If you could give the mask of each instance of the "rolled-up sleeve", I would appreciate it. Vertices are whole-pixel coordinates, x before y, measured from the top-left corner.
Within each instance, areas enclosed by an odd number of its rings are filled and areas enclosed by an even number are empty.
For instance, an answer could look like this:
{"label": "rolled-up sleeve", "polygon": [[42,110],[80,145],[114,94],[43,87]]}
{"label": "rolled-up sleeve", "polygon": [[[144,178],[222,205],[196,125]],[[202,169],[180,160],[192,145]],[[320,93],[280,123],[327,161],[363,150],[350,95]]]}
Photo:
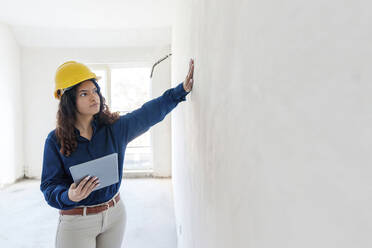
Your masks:
{"label": "rolled-up sleeve", "polygon": [[69,199],[68,194],[68,190],[72,182],[69,179],[63,168],[62,161],[57,147],[54,141],[49,137],[45,140],[43,159],[43,165],[41,179],[40,189],[42,192],[47,203],[51,206],[58,209],[70,209],[76,206],[79,202],[74,202]]}
{"label": "rolled-up sleeve", "polygon": [[175,87],[167,90],[160,96],[143,104],[140,108],[120,117],[120,128],[122,132],[123,137],[125,137],[125,142],[128,143],[134,139],[148,130],[152,126],[163,120],[167,114],[173,110],[178,104],[178,103],[186,100],[186,95],[190,92],[186,92],[183,87],[183,82]]}

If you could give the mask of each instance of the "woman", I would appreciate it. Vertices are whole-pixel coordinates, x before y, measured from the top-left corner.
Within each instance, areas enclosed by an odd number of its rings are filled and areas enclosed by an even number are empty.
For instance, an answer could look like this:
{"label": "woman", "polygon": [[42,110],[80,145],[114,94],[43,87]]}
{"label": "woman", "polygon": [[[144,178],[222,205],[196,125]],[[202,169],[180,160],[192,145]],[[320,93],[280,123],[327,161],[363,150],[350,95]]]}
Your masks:
{"label": "woman", "polygon": [[[191,58],[188,74],[184,82],[173,88],[167,90],[159,97],[145,103],[141,108],[122,116],[117,113],[111,113],[105,103],[105,99],[101,94],[97,76],[85,65],[74,61],[69,61],[58,67],[55,78],[56,84],[54,96],[60,100],[57,115],[57,127],[47,135],[44,148],[43,165],[40,188],[48,205],[60,210],[59,220],[55,242],[55,247],[81,248],[90,247],[121,247],[126,224],[126,213],[124,204],[120,197],[119,191],[122,177],[125,150],[128,143],[145,132],[152,126],[164,119],[165,116],[181,102],[186,100],[186,95],[192,90],[194,62]],[[119,182],[115,184],[93,191],[99,184],[99,178],[86,176],[77,186],[73,181],[69,168],[74,165],[105,156],[113,153],[118,153],[118,160]]]}

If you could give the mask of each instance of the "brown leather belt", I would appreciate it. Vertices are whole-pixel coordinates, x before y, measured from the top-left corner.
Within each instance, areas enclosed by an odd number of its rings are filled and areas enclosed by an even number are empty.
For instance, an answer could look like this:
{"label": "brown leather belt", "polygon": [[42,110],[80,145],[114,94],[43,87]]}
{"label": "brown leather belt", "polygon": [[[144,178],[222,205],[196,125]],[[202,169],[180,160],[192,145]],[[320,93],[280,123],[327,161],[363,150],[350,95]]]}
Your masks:
{"label": "brown leather belt", "polygon": [[[92,207],[86,207],[86,215],[91,214],[96,214],[106,210],[113,206],[114,206],[114,200],[112,199],[108,202],[104,203],[104,204]],[[84,207],[77,207],[79,208],[75,208],[67,210],[61,210],[59,211],[61,215],[84,215]],[[120,193],[114,198],[116,202],[117,203],[120,199]]]}

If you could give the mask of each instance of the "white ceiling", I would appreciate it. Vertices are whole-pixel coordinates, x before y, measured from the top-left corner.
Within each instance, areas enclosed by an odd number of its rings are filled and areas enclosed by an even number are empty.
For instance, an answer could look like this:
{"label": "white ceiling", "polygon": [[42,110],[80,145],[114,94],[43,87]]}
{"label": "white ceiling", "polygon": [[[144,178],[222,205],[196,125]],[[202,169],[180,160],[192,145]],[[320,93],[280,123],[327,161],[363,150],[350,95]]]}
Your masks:
{"label": "white ceiling", "polygon": [[173,0],[70,0],[0,0],[0,22],[7,24],[11,27],[19,44],[23,46],[76,47],[147,46],[169,45],[171,41],[171,32],[173,8]]}

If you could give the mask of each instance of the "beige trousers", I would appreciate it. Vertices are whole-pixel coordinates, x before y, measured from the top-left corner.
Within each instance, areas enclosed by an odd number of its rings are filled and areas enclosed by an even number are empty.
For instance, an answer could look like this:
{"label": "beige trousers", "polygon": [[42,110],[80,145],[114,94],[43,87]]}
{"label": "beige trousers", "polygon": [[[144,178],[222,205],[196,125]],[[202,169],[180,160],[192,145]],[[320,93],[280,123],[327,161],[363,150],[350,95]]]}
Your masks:
{"label": "beige trousers", "polygon": [[57,231],[55,241],[55,247],[58,248],[121,248],[126,225],[126,210],[123,201],[123,197],[116,204],[107,210],[96,214],[84,215],[59,215]]}

